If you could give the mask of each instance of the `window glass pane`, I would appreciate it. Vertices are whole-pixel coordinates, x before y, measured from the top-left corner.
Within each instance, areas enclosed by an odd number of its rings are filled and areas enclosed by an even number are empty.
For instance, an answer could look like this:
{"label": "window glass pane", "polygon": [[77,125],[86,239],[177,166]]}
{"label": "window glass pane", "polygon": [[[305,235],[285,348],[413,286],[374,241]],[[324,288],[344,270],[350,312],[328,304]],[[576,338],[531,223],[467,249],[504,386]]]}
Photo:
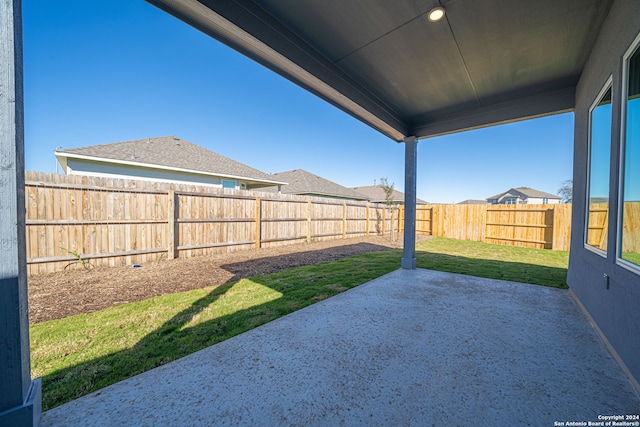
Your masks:
{"label": "window glass pane", "polygon": [[223,184],[223,188],[230,189],[235,189],[236,187],[236,182],[234,181],[227,180],[223,180],[222,183]]}
{"label": "window glass pane", "polygon": [[590,112],[590,154],[588,200],[587,217],[586,243],[596,248],[606,251],[607,247],[607,234],[609,198],[610,157],[611,141],[612,111],[611,100],[611,87],[609,87]]}
{"label": "window glass pane", "polygon": [[640,265],[640,49],[636,48],[636,50],[627,63],[628,79],[626,107],[626,135],[624,149],[624,166],[621,216],[622,214],[621,241],[621,257],[626,260]]}

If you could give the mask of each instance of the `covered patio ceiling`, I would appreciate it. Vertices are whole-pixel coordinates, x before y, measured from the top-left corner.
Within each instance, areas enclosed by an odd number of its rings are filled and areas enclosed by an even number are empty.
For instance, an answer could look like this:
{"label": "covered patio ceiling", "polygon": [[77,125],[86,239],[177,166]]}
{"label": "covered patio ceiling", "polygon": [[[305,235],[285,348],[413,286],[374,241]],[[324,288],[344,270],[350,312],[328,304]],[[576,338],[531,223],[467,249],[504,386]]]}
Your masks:
{"label": "covered patio ceiling", "polygon": [[[150,2],[298,84],[397,141],[409,136],[421,138],[571,110],[574,106],[575,88],[590,51],[611,5],[611,0],[277,0],[147,0]],[[445,18],[434,23],[427,20],[428,11],[439,6],[445,7]]]}

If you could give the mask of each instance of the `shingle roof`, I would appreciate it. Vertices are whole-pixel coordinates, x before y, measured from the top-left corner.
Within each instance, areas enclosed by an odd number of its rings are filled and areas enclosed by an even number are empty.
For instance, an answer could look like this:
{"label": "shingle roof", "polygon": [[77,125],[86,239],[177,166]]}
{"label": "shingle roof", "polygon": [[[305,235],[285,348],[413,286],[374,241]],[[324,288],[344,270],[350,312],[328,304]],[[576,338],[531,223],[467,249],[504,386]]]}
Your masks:
{"label": "shingle roof", "polygon": [[468,199],[457,203],[460,204],[487,204],[487,201],[485,200],[472,199]]}
{"label": "shingle roof", "polygon": [[542,198],[561,199],[561,197],[553,194],[537,190],[527,187],[519,187],[513,189],[523,194],[527,196],[527,197]]}
{"label": "shingle roof", "polygon": [[[370,202],[379,203],[386,203],[386,195],[383,189],[378,185],[370,186],[352,187],[353,190],[358,192],[365,196]],[[404,203],[404,193],[401,192],[394,189],[392,193],[392,201],[396,203]],[[418,198],[415,201],[419,204],[429,204],[425,201]]]}
{"label": "shingle roof", "polygon": [[279,182],[270,175],[221,155],[182,139],[172,136],[164,136],[137,140],[60,150],[56,150],[56,156],[80,157],[112,162],[122,162],[141,166],[162,167],[199,172],[216,175],[273,183]]}
{"label": "shingle roof", "polygon": [[515,191],[520,193],[528,198],[542,198],[557,199],[561,199],[561,197],[553,194],[537,190],[527,187],[519,187],[515,188],[512,188],[504,192],[494,196],[487,198],[487,200],[498,199],[506,195]]}
{"label": "shingle roof", "polygon": [[[290,171],[282,172],[271,175],[273,180],[282,181],[289,183],[281,187],[282,194],[308,195],[316,195],[343,198],[358,200],[366,200],[365,196],[341,185],[323,178],[301,169],[298,169]],[[277,189],[270,189],[274,191]]]}

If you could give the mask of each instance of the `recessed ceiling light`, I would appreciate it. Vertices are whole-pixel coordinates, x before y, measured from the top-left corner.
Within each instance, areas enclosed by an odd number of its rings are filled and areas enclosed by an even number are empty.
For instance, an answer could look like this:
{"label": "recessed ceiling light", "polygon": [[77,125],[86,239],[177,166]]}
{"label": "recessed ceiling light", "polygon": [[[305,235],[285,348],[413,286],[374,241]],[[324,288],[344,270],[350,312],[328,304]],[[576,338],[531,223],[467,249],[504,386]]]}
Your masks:
{"label": "recessed ceiling light", "polygon": [[440,20],[444,17],[445,13],[445,9],[442,7],[434,7],[428,14],[428,20],[432,22],[435,22]]}

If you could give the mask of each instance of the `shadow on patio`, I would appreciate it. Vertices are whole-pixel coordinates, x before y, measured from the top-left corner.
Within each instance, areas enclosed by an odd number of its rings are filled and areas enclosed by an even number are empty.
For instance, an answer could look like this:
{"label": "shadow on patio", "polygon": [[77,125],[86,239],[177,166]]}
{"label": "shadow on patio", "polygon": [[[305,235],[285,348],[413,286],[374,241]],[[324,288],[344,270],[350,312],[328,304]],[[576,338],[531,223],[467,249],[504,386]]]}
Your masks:
{"label": "shadow on patio", "polygon": [[[81,425],[385,425],[503,425],[515,422],[534,425],[553,425],[554,421],[598,421],[598,415],[640,413],[640,400],[566,290],[425,270],[399,270],[198,352],[76,400],[43,414],[42,426]],[[175,326],[166,325],[130,349],[143,359],[146,339],[169,339],[179,347],[179,338],[197,335],[202,328],[181,328],[200,310],[229,289],[230,284],[216,290],[173,319]],[[268,311],[270,302],[256,309]]]}
{"label": "shadow on patio", "polygon": [[[107,317],[105,324],[88,319],[80,319],[81,325],[66,325],[56,324],[43,328],[44,341],[38,339],[34,345],[44,350],[34,350],[34,354],[48,352],[59,357],[70,357],[80,362],[43,376],[44,399],[43,406],[45,410],[127,378],[149,370],[224,340],[389,272],[397,266],[400,254],[380,245],[361,243],[333,248],[254,258],[248,261],[225,264],[203,263],[199,277],[188,277],[202,283],[217,282],[221,285],[200,290],[199,296],[186,298],[187,303],[167,303],[150,299],[136,311],[123,306],[115,308]],[[87,351],[83,346],[89,347],[102,336],[110,339],[111,332],[97,333],[96,329],[123,330],[115,333],[123,341],[116,346],[124,350],[109,353],[99,350]],[[75,338],[68,348],[50,349],[47,336],[69,328],[87,330],[86,334],[70,335]],[[356,268],[348,268],[338,260],[360,253],[367,253],[375,258],[361,260]],[[91,295],[92,286],[87,284],[85,300],[101,299]],[[131,330],[131,323],[138,323],[138,330],[149,332],[145,335]],[[221,298],[231,300],[230,304],[216,304]],[[163,324],[155,320],[147,321],[148,317],[166,319]],[[177,278],[167,275],[165,280],[169,283]],[[174,310],[176,305],[187,308],[180,311]],[[217,275],[221,280],[205,280]],[[237,296],[253,292],[251,297]],[[164,317],[162,311],[175,314]],[[250,279],[242,283],[236,283],[242,279]],[[60,339],[72,340],[68,335]],[[353,262],[346,261],[347,265],[354,266]],[[124,285],[135,286],[134,281]],[[325,261],[336,261],[330,265]],[[309,266],[302,270],[295,268]]]}

